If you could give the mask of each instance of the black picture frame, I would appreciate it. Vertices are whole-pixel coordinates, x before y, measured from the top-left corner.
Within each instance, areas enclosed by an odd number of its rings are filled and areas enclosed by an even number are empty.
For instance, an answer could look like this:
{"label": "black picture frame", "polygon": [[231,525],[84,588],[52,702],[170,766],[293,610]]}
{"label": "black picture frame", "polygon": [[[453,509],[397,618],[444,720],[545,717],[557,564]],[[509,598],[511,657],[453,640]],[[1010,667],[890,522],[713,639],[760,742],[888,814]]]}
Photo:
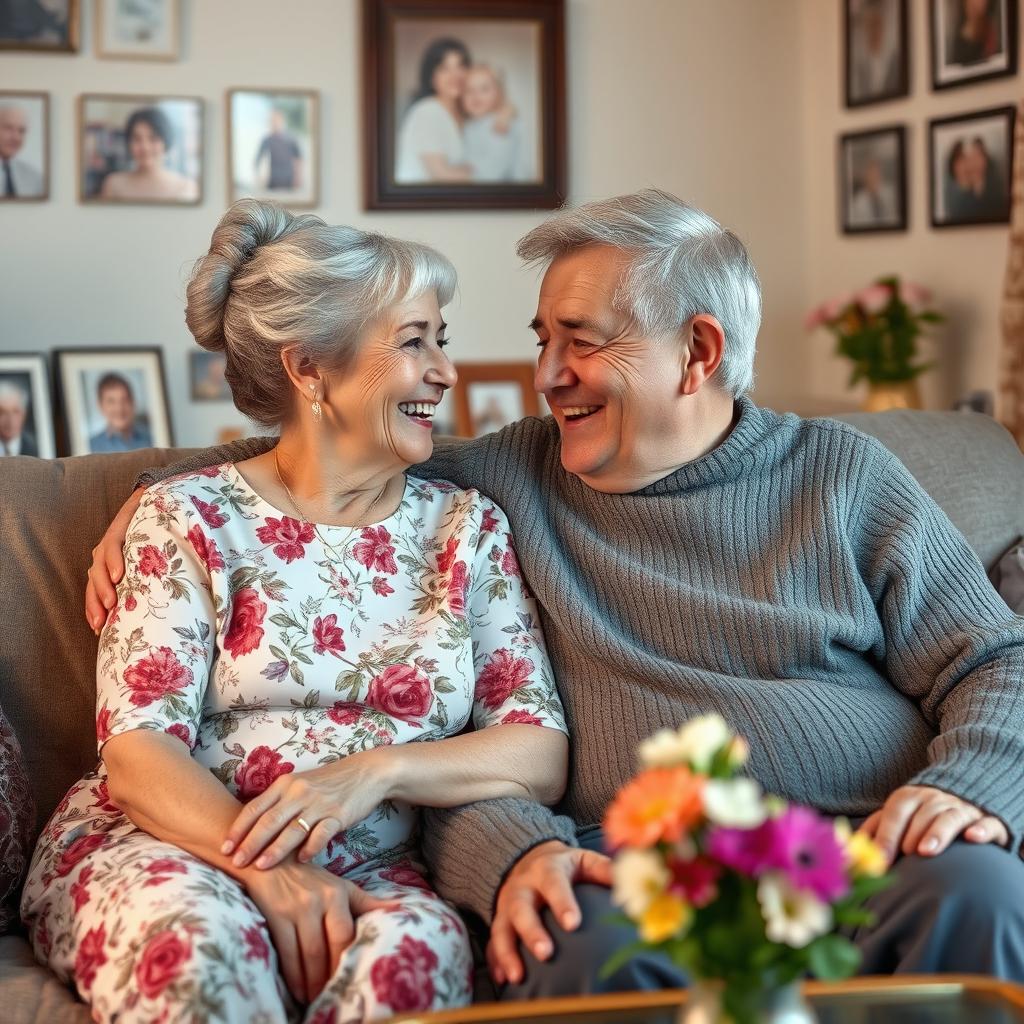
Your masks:
{"label": "black picture frame", "polygon": [[[902,123],[839,135],[837,153],[839,223],[842,234],[853,235],[898,232],[906,231],[908,224],[908,199],[906,157],[906,128]],[[854,205],[853,180],[854,147],[866,147],[873,143],[876,149],[888,139],[895,141],[894,164],[890,182],[894,191],[894,212],[892,216],[883,217],[872,224],[870,217],[861,216]]]}
{"label": "black picture frame", "polygon": [[[566,199],[567,169],[564,0],[363,0],[363,62],[364,202],[367,210],[547,209],[559,207]],[[396,108],[395,83],[395,28],[402,20],[415,22],[469,20],[491,25],[518,22],[539,26],[540,44],[536,68],[540,113],[536,136],[539,179],[526,181],[398,183],[397,176],[399,117]]]}
{"label": "black picture frame", "polygon": [[[930,225],[936,229],[989,225],[1009,224],[1011,214],[1016,106],[1007,105],[932,119],[928,123],[929,213]],[[986,196],[987,186],[972,207],[968,202],[964,213],[951,218],[947,213],[940,215],[938,207],[939,195],[943,194],[943,210],[948,198],[940,187],[939,174],[945,168],[949,172],[942,177],[943,186],[953,184],[951,169],[952,153],[940,160],[937,150],[938,137],[941,130],[950,126],[969,126],[972,122],[989,121],[1003,118],[1002,135],[1005,157],[1005,167],[1001,174],[1001,184],[992,186],[992,196]],[[996,193],[1002,199],[997,208],[994,200]],[[975,132],[974,139],[982,138]]]}
{"label": "black picture frame", "polygon": [[[910,46],[908,0],[887,0],[897,6],[896,23],[899,36],[892,84],[887,88],[865,95],[855,80],[858,76],[856,59],[853,51],[856,44],[857,28],[855,22],[857,15],[855,8],[864,4],[865,0],[843,0],[843,43],[844,99],[846,108],[857,108],[890,101],[908,96],[910,84]],[[868,3],[886,2],[884,0],[867,0]]]}
{"label": "black picture frame", "polygon": [[58,414],[58,449],[61,455],[94,454],[101,450],[92,444],[89,434],[88,418],[84,405],[92,397],[84,383],[82,388],[72,386],[73,375],[87,372],[96,375],[111,373],[127,378],[133,403],[136,399],[131,385],[137,382],[136,374],[150,374],[150,388],[135,423],[145,422],[149,443],[141,443],[119,450],[137,450],[150,447],[174,447],[174,437],[162,349],[156,346],[133,346],[129,347],[91,347],[55,349],[52,353]]}
{"label": "black picture frame", "polygon": [[[54,410],[52,398],[52,389],[47,358],[43,352],[5,352],[0,354],[0,385],[11,384],[21,391],[27,400],[22,430],[18,438],[18,454],[52,459],[57,455]],[[5,451],[7,442],[0,430],[0,456],[14,453]]]}
{"label": "black picture frame", "polygon": [[933,91],[948,90],[1015,75],[1018,69],[1018,46],[1019,0],[988,0],[999,11],[1002,27],[1002,36],[1005,46],[1001,53],[1005,53],[1005,61],[988,61],[985,67],[979,59],[977,72],[943,77],[944,70],[956,62],[948,62],[942,50],[949,30],[947,22],[950,6],[955,0],[930,0],[928,10],[930,49],[929,56],[931,87]]}

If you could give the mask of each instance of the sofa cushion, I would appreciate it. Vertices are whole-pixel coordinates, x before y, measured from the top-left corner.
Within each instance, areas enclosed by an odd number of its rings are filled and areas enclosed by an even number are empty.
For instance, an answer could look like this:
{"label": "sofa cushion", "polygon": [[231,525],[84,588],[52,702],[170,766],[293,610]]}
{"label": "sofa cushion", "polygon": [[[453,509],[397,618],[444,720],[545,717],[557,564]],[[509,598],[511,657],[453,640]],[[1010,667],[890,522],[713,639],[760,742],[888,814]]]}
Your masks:
{"label": "sofa cushion", "polygon": [[49,969],[37,963],[26,940],[15,936],[0,937],[0,1019],[6,1024],[88,1024],[92,1020],[89,1008],[79,1001],[71,989],[61,983]]}
{"label": "sofa cushion", "polygon": [[961,531],[988,571],[1017,538],[1024,536],[1024,457],[1010,433],[992,418],[976,413],[894,410],[889,412],[852,414],[838,418],[879,439],[903,463]]}
{"label": "sofa cushion", "polygon": [[18,918],[17,900],[20,894],[20,885],[31,853],[35,819],[34,802],[23,762],[21,747],[8,721],[0,708],[0,935],[9,931]]}
{"label": "sofa cushion", "polygon": [[73,781],[96,764],[94,721],[96,640],[84,618],[83,601],[91,550],[128,494],[135,476],[147,466],[162,465],[181,457],[182,450],[149,450],[119,454],[46,460],[24,457],[0,458],[0,602],[0,702],[21,743],[37,809],[37,821],[31,841]]}

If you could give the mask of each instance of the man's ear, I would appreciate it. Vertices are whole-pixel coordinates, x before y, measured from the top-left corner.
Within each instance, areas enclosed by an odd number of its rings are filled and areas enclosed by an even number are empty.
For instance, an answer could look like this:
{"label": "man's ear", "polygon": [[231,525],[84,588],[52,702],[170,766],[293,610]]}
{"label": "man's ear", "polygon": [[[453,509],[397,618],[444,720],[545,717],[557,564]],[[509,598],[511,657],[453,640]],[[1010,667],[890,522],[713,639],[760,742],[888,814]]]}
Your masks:
{"label": "man's ear", "polygon": [[699,314],[693,318],[685,329],[684,340],[686,348],[681,387],[682,394],[689,396],[695,395],[718,368],[724,355],[725,339],[724,331],[719,321],[713,316],[706,314]]}

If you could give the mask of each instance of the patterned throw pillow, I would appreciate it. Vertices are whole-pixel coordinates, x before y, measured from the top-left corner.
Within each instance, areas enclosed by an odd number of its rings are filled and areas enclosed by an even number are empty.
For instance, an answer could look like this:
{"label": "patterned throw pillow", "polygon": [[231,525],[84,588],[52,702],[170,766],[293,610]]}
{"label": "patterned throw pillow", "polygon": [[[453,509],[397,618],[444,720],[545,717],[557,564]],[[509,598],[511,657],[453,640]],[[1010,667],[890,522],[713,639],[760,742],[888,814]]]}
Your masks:
{"label": "patterned throw pillow", "polygon": [[1024,615],[1024,538],[1007,551],[999,560],[991,572],[990,577],[997,590],[1012,611],[1019,615]]}
{"label": "patterned throw pillow", "polygon": [[33,798],[23,763],[21,747],[7,719],[0,709],[0,935],[10,931],[18,919],[17,903],[23,878],[31,852],[30,841],[34,810]]}

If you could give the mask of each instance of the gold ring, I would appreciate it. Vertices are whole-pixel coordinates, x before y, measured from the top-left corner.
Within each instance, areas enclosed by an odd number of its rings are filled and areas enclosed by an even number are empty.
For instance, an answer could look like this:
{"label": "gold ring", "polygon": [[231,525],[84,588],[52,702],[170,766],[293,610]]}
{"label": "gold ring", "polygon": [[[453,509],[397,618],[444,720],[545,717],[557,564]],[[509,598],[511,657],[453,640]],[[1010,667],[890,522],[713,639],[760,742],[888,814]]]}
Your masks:
{"label": "gold ring", "polygon": [[312,830],[311,826],[299,815],[295,820],[298,825],[304,830],[306,834],[309,834]]}

